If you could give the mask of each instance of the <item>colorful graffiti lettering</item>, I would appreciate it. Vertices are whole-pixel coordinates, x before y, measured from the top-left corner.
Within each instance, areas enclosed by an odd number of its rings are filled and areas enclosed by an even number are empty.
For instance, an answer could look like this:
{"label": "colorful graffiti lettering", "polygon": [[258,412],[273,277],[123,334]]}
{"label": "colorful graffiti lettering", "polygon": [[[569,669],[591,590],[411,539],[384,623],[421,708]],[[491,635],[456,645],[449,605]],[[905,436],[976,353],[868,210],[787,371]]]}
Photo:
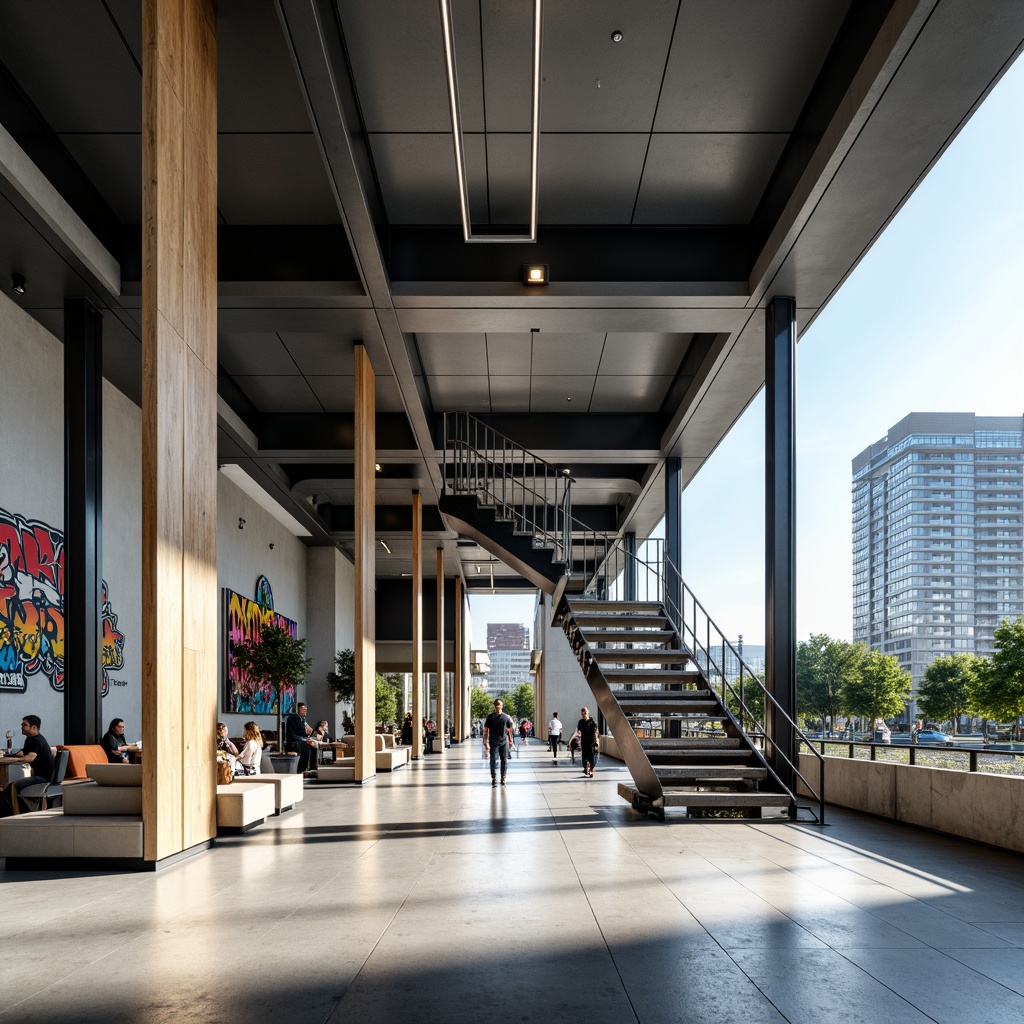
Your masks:
{"label": "colorful graffiti lettering", "polygon": [[[272,594],[266,577],[261,576],[257,582],[257,600],[250,599],[227,588],[223,589],[226,699],[225,710],[230,713],[251,714],[277,714],[276,693],[267,684],[254,682],[234,667],[233,653],[235,645],[245,640],[257,640],[264,625],[277,625],[288,629],[292,636],[298,636],[298,623],[274,611]],[[282,713],[289,714],[295,699],[295,686],[289,685],[284,690],[282,697]]]}
{"label": "colorful graffiti lettering", "polygon": [[[65,632],[64,607],[64,538],[62,532],[45,523],[28,520],[0,508],[0,692],[26,692],[29,676],[44,675],[54,690],[63,691]],[[108,599],[107,583],[102,584],[103,657],[102,694],[106,697],[110,684],[109,672],[124,668],[124,634],[117,629],[117,618]]]}

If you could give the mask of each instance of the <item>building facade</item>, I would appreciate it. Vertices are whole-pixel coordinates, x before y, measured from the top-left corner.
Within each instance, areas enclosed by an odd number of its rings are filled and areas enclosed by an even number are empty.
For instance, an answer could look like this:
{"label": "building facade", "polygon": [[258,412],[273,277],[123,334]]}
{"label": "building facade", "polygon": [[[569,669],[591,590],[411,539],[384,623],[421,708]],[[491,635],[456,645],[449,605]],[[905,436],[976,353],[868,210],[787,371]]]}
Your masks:
{"label": "building facade", "polygon": [[487,641],[490,664],[485,686],[490,695],[497,696],[515,689],[520,683],[531,683],[530,667],[531,663],[529,626],[517,623],[489,623],[487,627]]}
{"label": "building facade", "polygon": [[994,631],[1003,619],[1024,615],[1024,418],[984,416],[967,413],[911,413],[853,460],[852,507],[853,547],[853,639],[897,658],[911,675],[915,689],[934,658],[959,652],[990,656],[994,648]]}

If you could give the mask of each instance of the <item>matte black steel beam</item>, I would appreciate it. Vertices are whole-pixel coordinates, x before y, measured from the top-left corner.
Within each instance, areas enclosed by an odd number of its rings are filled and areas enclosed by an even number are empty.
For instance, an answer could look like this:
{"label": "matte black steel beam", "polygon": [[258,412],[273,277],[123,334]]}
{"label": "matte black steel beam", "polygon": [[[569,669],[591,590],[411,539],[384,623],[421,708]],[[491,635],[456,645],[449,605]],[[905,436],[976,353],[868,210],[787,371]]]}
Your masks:
{"label": "matte black steel beam", "polygon": [[[666,590],[665,598],[671,614],[673,609],[682,620],[682,578],[676,573],[681,573],[682,547],[682,513],[681,509],[682,489],[682,461],[680,457],[672,456],[665,459],[665,553],[669,564],[675,568],[676,572],[665,572]],[[669,724],[668,737],[677,738],[682,737],[682,725],[681,721],[671,720]]]}
{"label": "matte black steel beam", "polygon": [[[300,457],[302,452],[321,451],[354,451],[355,430],[353,414],[313,413],[309,414],[267,414],[262,416],[258,424],[259,452],[265,454],[280,451]],[[416,439],[404,414],[377,414],[376,419],[377,450],[415,451],[417,447]]]}
{"label": "matte black steel beam", "polygon": [[65,476],[64,591],[64,670],[65,744],[96,744],[102,735],[102,664],[101,660],[102,568],[102,316],[86,298],[66,298],[64,308]]}
{"label": "matte black steel beam", "polygon": [[635,558],[636,552],[636,533],[627,531],[623,536],[623,542],[627,555],[627,559],[624,574],[624,597],[626,601],[635,601],[637,597],[637,567]]}
{"label": "matte black steel beam", "polygon": [[769,739],[768,759],[774,771],[791,792],[795,787],[796,733],[789,719],[796,719],[795,441],[796,307],[794,298],[774,297],[766,306],[766,430],[765,548],[766,614],[766,685],[785,714],[772,707],[766,721]]}
{"label": "matte black steel beam", "polygon": [[[580,456],[598,454],[603,465],[615,458],[615,452],[635,452],[637,457],[658,460],[661,456],[661,432],[664,427],[657,417],[646,414],[523,414],[478,415],[476,419],[530,451],[539,452],[555,450],[563,454],[578,449]],[[444,418],[440,415],[433,420],[435,447],[439,450],[443,447],[444,431]],[[572,465],[574,476],[577,468]]]}

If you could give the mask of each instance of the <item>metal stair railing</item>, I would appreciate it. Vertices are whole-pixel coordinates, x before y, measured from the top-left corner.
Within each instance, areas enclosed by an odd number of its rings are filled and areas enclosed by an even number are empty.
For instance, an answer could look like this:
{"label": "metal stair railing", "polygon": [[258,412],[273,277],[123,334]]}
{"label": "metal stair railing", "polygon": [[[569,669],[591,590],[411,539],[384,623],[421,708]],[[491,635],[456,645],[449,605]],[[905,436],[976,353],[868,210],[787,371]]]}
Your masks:
{"label": "metal stair railing", "polygon": [[553,560],[564,564],[570,572],[572,553],[572,478],[569,470],[556,467],[530,452],[500,432],[468,413],[444,413],[443,471],[445,487],[453,494],[475,496],[480,504],[494,507],[499,518],[513,522],[514,528],[531,535],[543,546],[550,546],[554,551]]}
{"label": "metal stair railing", "polygon": [[[713,621],[660,545],[648,540],[635,552],[572,517],[571,493],[572,477],[568,469],[558,469],[469,413],[444,414],[444,481],[454,494],[475,495],[482,504],[493,505],[501,515],[554,550],[553,561],[564,563],[566,576],[583,576],[583,594],[609,601],[633,600],[660,602],[710,691],[720,693],[723,709],[752,742],[752,747],[775,783],[788,792],[764,755],[773,749],[818,803],[819,823],[825,824],[824,757]],[[785,751],[772,743],[766,720],[770,707],[787,721],[797,739],[819,761],[819,784],[816,790]],[[643,558],[654,544],[655,559]]]}

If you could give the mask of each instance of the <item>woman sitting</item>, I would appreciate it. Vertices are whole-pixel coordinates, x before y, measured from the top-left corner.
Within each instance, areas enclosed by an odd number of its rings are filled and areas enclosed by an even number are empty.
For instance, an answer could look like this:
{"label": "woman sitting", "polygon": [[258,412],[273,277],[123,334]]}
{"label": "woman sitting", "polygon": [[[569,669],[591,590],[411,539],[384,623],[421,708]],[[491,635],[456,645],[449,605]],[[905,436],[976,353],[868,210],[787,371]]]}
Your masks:
{"label": "woman sitting", "polygon": [[238,756],[238,763],[242,769],[242,774],[250,776],[260,775],[261,761],[264,742],[258,723],[251,721],[244,724],[243,729],[244,744]]}

